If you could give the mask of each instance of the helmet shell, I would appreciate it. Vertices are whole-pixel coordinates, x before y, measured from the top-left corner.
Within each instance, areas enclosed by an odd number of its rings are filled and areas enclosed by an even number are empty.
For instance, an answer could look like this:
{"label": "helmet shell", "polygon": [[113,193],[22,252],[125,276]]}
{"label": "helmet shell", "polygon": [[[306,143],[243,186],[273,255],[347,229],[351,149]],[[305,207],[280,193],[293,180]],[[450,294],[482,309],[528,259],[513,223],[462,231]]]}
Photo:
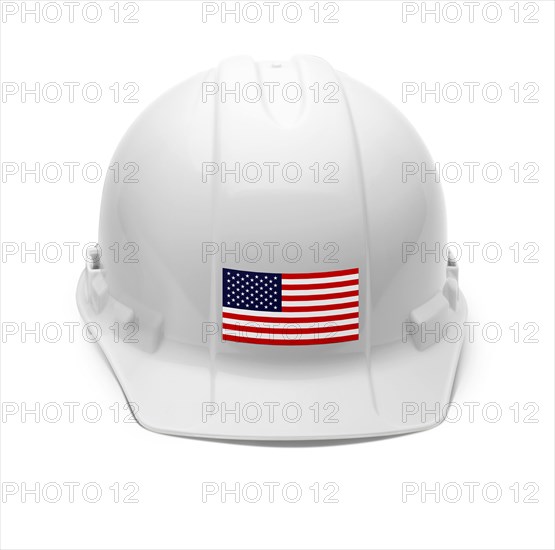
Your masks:
{"label": "helmet shell", "polygon": [[[146,322],[144,327],[156,327],[161,337],[185,344],[221,349],[222,342],[203,338],[202,324],[220,321],[222,298],[222,268],[291,273],[360,268],[360,340],[331,347],[333,353],[363,349],[401,339],[401,324],[408,319],[410,312],[432,298],[445,284],[445,263],[429,256],[425,262],[419,253],[404,257],[406,242],[429,249],[442,248],[446,240],[445,210],[441,188],[435,177],[403,177],[403,163],[433,166],[427,149],[413,127],[394,106],[377,93],[315,57],[297,57],[284,63],[254,62],[246,56],[227,61],[174,87],[149,106],[123,136],[111,163],[139,168],[134,181],[106,179],[102,199],[99,242],[109,295]],[[265,95],[254,102],[234,92],[264,89],[267,82],[278,82],[273,102]],[[278,92],[292,82],[302,82],[304,95],[297,101],[287,101]],[[227,352],[250,353],[248,345],[226,345]],[[309,354],[330,353],[330,346],[311,346]]]}

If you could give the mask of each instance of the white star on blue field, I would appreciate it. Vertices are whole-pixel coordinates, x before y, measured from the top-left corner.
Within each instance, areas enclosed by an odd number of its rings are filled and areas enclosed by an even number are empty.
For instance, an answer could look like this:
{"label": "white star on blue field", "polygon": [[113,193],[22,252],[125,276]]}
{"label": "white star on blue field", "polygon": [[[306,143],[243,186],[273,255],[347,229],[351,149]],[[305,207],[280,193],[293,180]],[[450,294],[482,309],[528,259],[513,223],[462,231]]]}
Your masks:
{"label": "white star on blue field", "polygon": [[282,279],[281,274],[273,273],[260,273],[227,269],[223,269],[223,303],[224,307],[228,307],[256,311],[281,312],[282,290]]}

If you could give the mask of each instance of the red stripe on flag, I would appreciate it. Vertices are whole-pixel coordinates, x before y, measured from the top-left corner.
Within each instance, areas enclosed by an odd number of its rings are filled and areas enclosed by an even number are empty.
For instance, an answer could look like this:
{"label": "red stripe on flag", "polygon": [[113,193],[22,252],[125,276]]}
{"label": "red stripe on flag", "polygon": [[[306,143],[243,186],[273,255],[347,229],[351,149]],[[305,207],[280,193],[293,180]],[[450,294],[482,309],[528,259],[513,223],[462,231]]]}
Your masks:
{"label": "red stripe on flag", "polygon": [[323,300],[344,298],[349,297],[358,296],[358,290],[352,291],[338,293],[326,294],[319,294],[297,295],[286,295],[282,296],[282,301],[296,301],[319,300]]}
{"label": "red stripe on flag", "polygon": [[265,327],[256,327],[224,323],[222,326],[225,329],[241,332],[252,332],[266,334],[300,334],[323,333],[333,333],[348,330],[359,329],[359,324],[358,323],[346,325],[306,328],[287,328]]}
{"label": "red stripe on flag", "polygon": [[282,307],[282,312],[304,312],[321,311],[343,309],[357,307],[359,306],[359,301],[353,302],[326,305],[316,306],[288,306]]}
{"label": "red stripe on flag", "polygon": [[358,335],[353,335],[338,337],[334,337],[310,340],[282,340],[258,338],[253,338],[236,336],[225,334],[223,334],[223,340],[255,344],[268,345],[310,345],[335,343],[351,341],[360,339]]}
{"label": "red stripe on flag", "polygon": [[350,279],[352,280],[324,283],[297,284],[282,284],[282,290],[310,290],[331,288],[358,285],[358,279]]}
{"label": "red stripe on flag", "polygon": [[293,274],[282,274],[282,279],[295,279],[318,278],[322,278],[343,276],[355,274],[358,274],[359,270],[358,268],[353,268],[355,269],[350,269],[334,271],[326,272],[303,273]]}
{"label": "red stripe on flag", "polygon": [[226,319],[242,320],[254,322],[263,322],[286,323],[295,321],[304,323],[311,322],[313,323],[339,320],[356,319],[358,318],[358,312],[343,314],[324,316],[293,317],[267,316],[256,316],[252,315],[223,312],[223,318]]}

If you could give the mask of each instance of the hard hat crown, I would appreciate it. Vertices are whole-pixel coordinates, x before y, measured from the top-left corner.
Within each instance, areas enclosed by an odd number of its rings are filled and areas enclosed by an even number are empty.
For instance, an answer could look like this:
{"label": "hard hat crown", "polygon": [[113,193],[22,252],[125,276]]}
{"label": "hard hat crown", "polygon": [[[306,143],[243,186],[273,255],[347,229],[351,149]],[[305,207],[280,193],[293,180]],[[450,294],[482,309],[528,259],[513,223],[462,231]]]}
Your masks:
{"label": "hard hat crown", "polygon": [[[424,184],[415,177],[402,181],[403,162],[432,164],[426,148],[407,120],[387,101],[367,87],[334,70],[321,58],[299,57],[284,63],[256,63],[242,56],[223,62],[219,67],[184,82],[163,95],[140,116],[121,141],[113,160],[120,165],[137,164],[136,182],[106,180],[100,223],[100,243],[109,294],[143,320],[144,331],[157,332],[154,342],[164,336],[184,343],[206,345],[202,340],[202,323],[218,322],[222,268],[284,273],[360,269],[361,337],[376,345],[401,338],[401,325],[412,310],[433,296],[445,281],[445,263],[434,261],[422,262],[420,254],[403,257],[405,243],[445,242],[445,218],[441,187],[430,177]],[[127,244],[132,257],[105,253],[114,243]]]}

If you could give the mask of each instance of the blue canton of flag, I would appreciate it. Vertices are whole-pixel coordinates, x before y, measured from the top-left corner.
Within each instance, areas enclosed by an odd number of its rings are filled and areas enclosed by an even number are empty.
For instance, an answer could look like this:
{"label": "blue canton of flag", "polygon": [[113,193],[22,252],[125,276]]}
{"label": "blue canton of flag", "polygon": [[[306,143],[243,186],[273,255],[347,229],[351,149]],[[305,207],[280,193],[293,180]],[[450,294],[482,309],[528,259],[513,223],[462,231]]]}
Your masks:
{"label": "blue canton of flag", "polygon": [[281,311],[282,289],[282,279],[281,274],[271,273],[260,273],[227,269],[223,269],[223,303],[225,307],[257,311],[269,311],[274,312]]}

